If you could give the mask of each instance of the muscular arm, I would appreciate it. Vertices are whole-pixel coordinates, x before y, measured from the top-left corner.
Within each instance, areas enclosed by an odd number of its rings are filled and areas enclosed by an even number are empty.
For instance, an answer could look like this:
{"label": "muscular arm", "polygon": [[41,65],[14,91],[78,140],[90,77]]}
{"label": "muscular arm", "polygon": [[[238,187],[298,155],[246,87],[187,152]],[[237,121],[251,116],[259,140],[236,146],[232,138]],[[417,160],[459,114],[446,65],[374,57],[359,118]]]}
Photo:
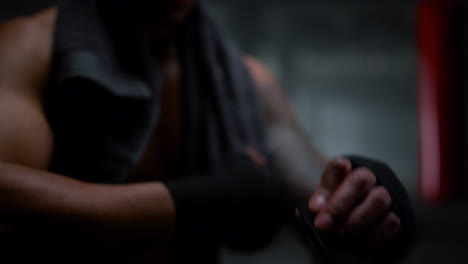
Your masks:
{"label": "muscular arm", "polygon": [[49,236],[59,236],[91,242],[97,240],[107,240],[117,244],[123,241],[138,239],[148,239],[154,241],[167,241],[172,232],[174,219],[174,210],[171,197],[165,186],[160,183],[151,183],[115,186],[82,182],[60,175],[54,174],[47,171],[53,153],[53,134],[44,115],[44,90],[49,64],[53,27],[49,18],[54,16],[51,9],[38,17],[19,19],[0,26],[0,197],[0,222],[13,230],[16,236],[29,233],[44,232]]}
{"label": "muscular arm", "polygon": [[[325,163],[308,143],[294,118],[283,93],[277,83],[268,71],[252,58],[247,57],[245,61],[253,75],[264,108],[266,113],[267,133],[276,161],[286,178],[290,188],[291,197],[295,198],[297,204],[304,204],[308,199],[308,209],[316,214],[314,221],[314,227],[321,232],[333,232],[338,235],[343,235],[355,240],[371,240],[375,246],[385,246],[387,242],[399,235],[402,226],[400,217],[396,214],[398,210],[404,217],[404,230],[411,230],[411,215],[403,187],[398,187],[400,194],[394,202],[386,186],[378,185],[376,173],[369,164],[380,164],[367,159],[359,167],[353,168],[351,157],[341,157]],[[399,181],[385,165],[378,165],[381,169],[379,177],[389,177],[395,182]],[[405,204],[405,213],[396,207],[392,207],[392,203],[399,204]],[[405,231],[405,236],[409,237],[410,231]],[[386,175],[381,174],[384,170]]]}
{"label": "muscular arm", "polygon": [[252,57],[247,56],[243,59],[253,76],[266,117],[266,127],[267,139],[273,152],[273,156],[277,165],[281,171],[286,177],[291,197],[293,197],[296,203],[303,203],[308,200],[319,183],[322,172],[325,165],[325,161],[307,138],[297,121],[289,105],[287,98],[279,84],[269,72],[258,62]]}

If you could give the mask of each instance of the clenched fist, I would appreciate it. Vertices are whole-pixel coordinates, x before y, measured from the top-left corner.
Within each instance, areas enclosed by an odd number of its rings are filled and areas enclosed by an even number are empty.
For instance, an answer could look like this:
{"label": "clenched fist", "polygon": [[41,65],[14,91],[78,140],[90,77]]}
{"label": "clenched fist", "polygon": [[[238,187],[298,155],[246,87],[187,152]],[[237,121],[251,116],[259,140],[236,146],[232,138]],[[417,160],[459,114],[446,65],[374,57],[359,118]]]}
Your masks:
{"label": "clenched fist", "polygon": [[323,173],[320,184],[309,201],[309,209],[316,214],[314,222],[316,230],[323,233],[332,233],[339,236],[369,241],[378,246],[383,246],[385,242],[398,235],[401,229],[400,217],[395,212],[391,210],[392,204],[392,198],[388,190],[383,186],[377,184],[377,178],[373,171],[365,167],[359,167],[354,169],[350,160],[346,158],[338,158],[328,163]]}

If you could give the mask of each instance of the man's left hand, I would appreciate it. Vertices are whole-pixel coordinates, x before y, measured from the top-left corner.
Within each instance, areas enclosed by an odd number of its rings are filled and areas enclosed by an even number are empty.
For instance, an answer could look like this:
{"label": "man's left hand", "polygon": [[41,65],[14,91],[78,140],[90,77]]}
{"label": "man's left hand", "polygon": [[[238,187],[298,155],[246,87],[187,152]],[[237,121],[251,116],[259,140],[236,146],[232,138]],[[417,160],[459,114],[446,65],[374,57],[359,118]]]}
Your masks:
{"label": "man's left hand", "polygon": [[399,234],[401,226],[399,217],[390,209],[392,201],[389,192],[382,186],[376,186],[376,177],[373,172],[365,168],[352,169],[351,162],[345,158],[338,158],[328,163],[323,173],[320,184],[309,201],[309,209],[313,211],[316,215],[315,222],[315,227],[318,231],[328,233],[333,233],[351,238],[362,239],[369,239],[373,242],[375,246],[382,246],[387,241]]}

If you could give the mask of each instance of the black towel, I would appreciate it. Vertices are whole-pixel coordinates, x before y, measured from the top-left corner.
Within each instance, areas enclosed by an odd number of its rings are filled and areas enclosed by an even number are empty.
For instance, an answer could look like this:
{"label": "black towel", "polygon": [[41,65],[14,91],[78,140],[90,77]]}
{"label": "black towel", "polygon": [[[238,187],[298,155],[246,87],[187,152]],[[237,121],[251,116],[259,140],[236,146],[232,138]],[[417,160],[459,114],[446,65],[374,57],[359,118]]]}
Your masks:
{"label": "black towel", "polygon": [[[48,117],[54,132],[56,143],[52,170],[65,175],[88,181],[111,183],[125,183],[130,172],[142,155],[159,115],[161,79],[157,62],[151,54],[151,48],[138,35],[135,27],[124,13],[115,13],[111,3],[107,11],[100,7],[97,0],[59,0],[59,10],[55,38],[54,58],[55,78],[56,82],[49,106]],[[185,22],[178,26],[176,33],[182,75],[184,155],[178,177],[196,177],[217,168],[224,159],[238,155],[245,155],[246,148],[253,148],[266,157],[270,156],[265,144],[262,114],[253,82],[239,52],[221,37],[205,7],[200,2]],[[180,262],[206,263],[215,258],[215,245],[190,239],[178,246]],[[276,232],[278,226],[271,226],[271,232]],[[271,223],[264,223],[269,227]]]}
{"label": "black towel", "polygon": [[[157,63],[150,53],[151,47],[143,43],[130,19],[112,10],[111,4],[106,3],[109,12],[104,12],[95,0],[60,0],[55,45],[55,62],[60,97],[55,101],[61,104],[58,118],[52,118],[53,127],[58,131],[58,150],[63,149],[64,157],[70,154],[66,134],[80,129],[78,123],[87,123],[101,113],[100,120],[107,120],[105,125],[98,120],[92,124],[101,127],[98,134],[103,140],[94,139],[98,133],[90,132],[86,140],[77,139],[74,149],[111,149],[102,151],[101,157],[114,155],[117,162],[107,161],[107,166],[115,179],[106,178],[98,181],[124,182],[129,169],[141,157],[143,149],[158,118],[160,102],[159,97],[161,80]],[[176,36],[182,73],[184,152],[183,171],[180,175],[192,175],[197,172],[207,172],[215,167],[224,157],[245,152],[249,146],[268,157],[263,131],[263,119],[254,85],[239,52],[221,37],[203,4],[199,2],[185,22],[178,26]],[[106,103],[109,99],[96,97],[103,89],[116,97],[140,103],[122,110],[117,104]],[[93,164],[92,159],[87,163],[80,154],[82,163],[74,165],[73,159],[59,158],[55,164],[63,170],[75,169],[85,173],[86,164]],[[74,123],[67,126],[69,132],[59,133],[71,115]],[[77,80],[91,82],[94,86],[77,84]],[[87,118],[83,117],[84,105],[87,109]],[[62,94],[69,94],[64,101]],[[88,141],[96,142],[92,147]]]}

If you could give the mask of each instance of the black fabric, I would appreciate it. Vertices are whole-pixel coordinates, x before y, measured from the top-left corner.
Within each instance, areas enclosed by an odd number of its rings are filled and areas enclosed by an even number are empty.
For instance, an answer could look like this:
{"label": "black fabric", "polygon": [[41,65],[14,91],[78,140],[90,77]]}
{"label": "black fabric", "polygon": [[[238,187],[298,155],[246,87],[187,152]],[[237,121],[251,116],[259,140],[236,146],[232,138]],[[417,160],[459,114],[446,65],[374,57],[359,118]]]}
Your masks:
{"label": "black fabric", "polygon": [[252,147],[264,155],[268,154],[264,137],[260,105],[251,77],[241,58],[241,54],[220,36],[218,31],[203,6],[199,5],[189,19],[180,27],[179,44],[181,63],[183,67],[184,97],[183,101],[186,137],[186,147],[185,166],[188,172],[197,171],[208,171],[216,167],[223,157],[228,157],[234,154],[244,154],[247,147]]}
{"label": "black fabric", "polygon": [[[72,0],[59,1],[59,10],[55,37],[54,62],[55,75],[52,79],[48,116],[57,138],[57,153],[53,169],[80,179],[86,171],[97,171],[104,160],[109,172],[103,171],[100,182],[125,182],[128,172],[140,158],[159,114],[161,81],[158,64],[151,53],[154,48],[143,42],[127,19],[112,14],[112,5],[100,8],[95,0],[72,1]],[[199,172],[208,172],[227,155],[244,152],[248,146],[267,156],[268,152],[264,139],[262,114],[252,79],[243,62],[240,53],[220,36],[205,7],[200,3],[185,22],[177,28],[177,42],[182,69],[183,123],[185,154],[181,166],[185,170],[180,175],[192,175]],[[74,141],[67,140],[77,134],[84,135]],[[92,181],[100,176],[94,175],[84,179]],[[91,150],[99,154],[89,156]]]}
{"label": "black fabric", "polygon": [[386,252],[387,258],[395,260],[402,258],[409,249],[411,244],[415,238],[416,230],[415,222],[411,202],[405,188],[391,168],[389,166],[382,162],[355,155],[348,155],[347,158],[351,161],[353,169],[363,167],[370,169],[376,176],[378,185],[384,186],[391,196],[392,200],[391,210],[400,218],[401,228],[400,234],[391,241]]}
{"label": "black fabric", "polygon": [[129,28],[123,27],[118,30],[111,26],[112,22],[104,18],[97,6],[97,1],[93,0],[73,1],[59,1],[53,55],[53,68],[47,105],[47,117],[54,133],[55,147],[51,170],[58,173],[86,181],[105,183],[123,183],[127,181],[129,173],[142,155],[159,115],[159,101],[160,79],[157,63],[151,61],[149,51]]}
{"label": "black fabric", "polygon": [[[51,171],[86,181],[105,183],[127,183],[130,171],[141,158],[159,116],[161,80],[158,64],[151,52],[155,48],[142,41],[130,19],[115,11],[111,1],[82,0],[64,0],[58,2],[58,14],[54,46],[54,75],[51,79],[50,99],[48,103],[47,115],[55,136],[55,148]],[[177,28],[176,35],[182,75],[184,149],[179,171],[173,175],[179,182],[186,180],[185,188],[188,196],[195,193],[203,197],[203,184],[209,185],[211,190],[230,181],[234,181],[244,173],[213,173],[232,156],[244,156],[247,148],[255,149],[264,156],[268,157],[263,130],[263,121],[254,85],[239,52],[220,36],[205,7],[200,3],[195,8],[189,18]],[[197,262],[210,257],[202,252],[213,252],[219,241],[203,240],[193,243],[186,243],[179,246],[177,254],[186,261]],[[281,224],[272,220],[268,228],[269,232],[259,231],[266,244]],[[236,241],[236,247],[242,247],[241,239],[235,237],[243,228],[225,230],[232,236],[224,235],[225,241]],[[184,219],[194,217],[186,213]],[[209,181],[203,175],[211,175]],[[249,229],[253,236],[256,231]],[[184,191],[175,191],[184,195]],[[246,243],[245,247],[254,247]],[[176,197],[179,201],[185,198]],[[185,212],[178,212],[179,216]]]}
{"label": "black fabric", "polygon": [[269,167],[258,168],[253,165],[251,160],[244,156],[232,156],[210,174],[188,179],[184,179],[168,183],[169,189],[174,199],[176,207],[176,223],[178,228],[176,238],[196,243],[214,241],[227,246],[234,250],[251,251],[259,249],[267,245],[277,231],[277,227],[283,223],[288,215],[294,214],[287,200],[285,185],[281,177],[275,174],[273,169]]}
{"label": "black fabric", "polygon": [[[271,162],[263,169],[253,169],[252,162],[246,158],[246,147],[252,147],[267,157],[262,128],[263,124],[259,115],[260,111],[252,81],[241,59],[240,54],[219,36],[214,24],[200,6],[188,21],[181,27],[181,31],[186,33],[180,35],[181,62],[184,70],[184,98],[186,134],[186,170],[190,172],[197,171],[205,173],[187,176],[182,180],[168,184],[176,203],[178,218],[177,224],[180,228],[178,236],[190,241],[187,236],[194,237],[196,241],[212,239],[237,250],[253,250],[267,245],[284,220],[286,202],[283,196],[285,185],[280,183]],[[261,179],[269,175],[270,180]],[[197,214],[198,218],[193,218],[193,214]]]}

